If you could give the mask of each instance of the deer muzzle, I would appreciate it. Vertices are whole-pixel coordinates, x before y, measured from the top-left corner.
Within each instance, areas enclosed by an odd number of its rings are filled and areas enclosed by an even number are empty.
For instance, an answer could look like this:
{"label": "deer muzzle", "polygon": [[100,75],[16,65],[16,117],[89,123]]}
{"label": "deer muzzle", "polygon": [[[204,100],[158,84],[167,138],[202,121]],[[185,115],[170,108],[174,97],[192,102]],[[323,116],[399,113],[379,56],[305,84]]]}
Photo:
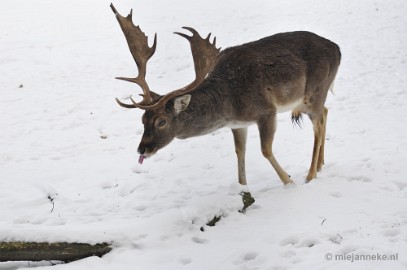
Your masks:
{"label": "deer muzzle", "polygon": [[138,148],[138,153],[140,154],[138,162],[140,163],[138,164],[142,164],[145,158],[147,158],[153,155],[157,152],[157,148],[153,147],[151,147],[142,143],[141,142]]}

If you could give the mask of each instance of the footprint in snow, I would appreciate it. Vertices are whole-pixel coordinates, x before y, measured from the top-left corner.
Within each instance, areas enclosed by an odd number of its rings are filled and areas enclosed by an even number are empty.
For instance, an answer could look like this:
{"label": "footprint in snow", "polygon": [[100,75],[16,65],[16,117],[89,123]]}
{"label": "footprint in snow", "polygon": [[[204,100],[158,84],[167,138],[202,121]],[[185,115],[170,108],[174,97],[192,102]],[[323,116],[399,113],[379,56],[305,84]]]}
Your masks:
{"label": "footprint in snow", "polygon": [[313,238],[305,239],[300,241],[299,237],[295,236],[292,236],[284,239],[280,242],[280,246],[295,246],[296,248],[305,247],[311,248],[312,247],[318,244],[319,244],[319,240]]}
{"label": "footprint in snow", "polygon": [[180,264],[184,265],[188,265],[188,264],[192,263],[192,259],[190,258],[179,258],[179,260],[178,260]]}
{"label": "footprint in snow", "polygon": [[208,243],[208,240],[201,238],[197,237],[193,237],[192,240],[194,242],[200,244],[204,244]]}
{"label": "footprint in snow", "polygon": [[330,195],[335,198],[341,198],[342,196],[343,195],[339,192],[331,192]]}
{"label": "footprint in snow", "polygon": [[317,239],[315,239],[309,238],[311,239],[306,239],[302,241],[298,244],[298,247],[308,247],[310,248],[320,243],[319,242]]}
{"label": "footprint in snow", "polygon": [[248,261],[255,260],[257,258],[258,254],[257,252],[249,252],[245,254],[244,253],[243,260],[244,261]]}
{"label": "footprint in snow", "polygon": [[400,235],[400,230],[398,229],[389,229],[381,232],[382,235],[387,238],[389,242],[396,242],[399,240],[398,237],[399,233]]}
{"label": "footprint in snow", "polygon": [[236,259],[232,260],[235,265],[245,265],[250,264],[248,265],[258,264],[258,262],[256,262],[256,258],[257,259],[259,254],[257,252],[251,251],[252,252],[247,252],[239,255]]}
{"label": "footprint in snow", "polygon": [[299,243],[299,238],[296,236],[292,236],[284,239],[280,242],[280,246],[285,246],[289,245],[293,246]]}

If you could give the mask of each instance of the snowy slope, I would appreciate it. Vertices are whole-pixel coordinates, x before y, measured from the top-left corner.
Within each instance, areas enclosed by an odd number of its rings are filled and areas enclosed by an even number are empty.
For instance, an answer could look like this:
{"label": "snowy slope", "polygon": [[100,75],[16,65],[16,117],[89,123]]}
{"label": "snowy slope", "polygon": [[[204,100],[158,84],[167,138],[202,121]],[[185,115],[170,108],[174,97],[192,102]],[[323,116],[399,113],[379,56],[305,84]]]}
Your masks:
{"label": "snowy slope", "polygon": [[[291,125],[289,113],[278,115],[279,126],[274,143],[275,156],[297,183],[295,188],[285,189],[271,167],[261,154],[257,129],[253,126],[249,130],[247,162],[248,187],[257,201],[246,214],[237,213],[241,205],[231,131],[224,129],[207,136],[182,141],[177,140],[141,165],[137,164],[137,146],[142,134],[141,111],[121,109],[114,101],[115,96],[124,99],[140,90],[128,83],[114,80],[114,76],[134,76],[136,68],[119,27],[106,1],[43,0],[31,1],[14,0],[1,3],[0,15],[0,240],[113,242],[115,249],[103,258],[89,258],[66,265],[57,265],[56,269],[338,269],[407,269],[407,174],[406,90],[407,4],[404,0],[386,1],[241,1],[157,1],[113,1],[122,14],[134,7],[134,19],[150,37],[158,33],[158,48],[149,65],[148,78],[151,88],[161,93],[183,86],[193,79],[193,66],[187,42],[172,34],[183,26],[193,26],[203,34],[213,32],[223,48],[253,40],[279,32],[297,30],[313,31],[336,42],[341,47],[343,58],[335,85],[334,95],[329,94],[327,104],[329,109],[326,148],[326,164],[316,180],[304,185],[311,156],[313,134],[310,122],[305,118],[303,130]],[[366,261],[326,260],[327,255],[398,254],[397,261]],[[226,215],[217,225],[202,232],[200,228],[215,215]],[[0,263],[0,270],[27,267],[28,263]]]}

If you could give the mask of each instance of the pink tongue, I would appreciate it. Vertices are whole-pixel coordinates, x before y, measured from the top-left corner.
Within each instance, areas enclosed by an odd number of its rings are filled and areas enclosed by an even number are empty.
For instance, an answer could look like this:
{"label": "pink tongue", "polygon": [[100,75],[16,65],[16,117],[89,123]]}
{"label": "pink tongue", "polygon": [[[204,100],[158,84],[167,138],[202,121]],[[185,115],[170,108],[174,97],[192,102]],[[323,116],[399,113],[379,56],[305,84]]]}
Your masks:
{"label": "pink tongue", "polygon": [[139,158],[138,163],[141,164],[142,164],[145,158],[145,156],[144,155],[140,155]]}

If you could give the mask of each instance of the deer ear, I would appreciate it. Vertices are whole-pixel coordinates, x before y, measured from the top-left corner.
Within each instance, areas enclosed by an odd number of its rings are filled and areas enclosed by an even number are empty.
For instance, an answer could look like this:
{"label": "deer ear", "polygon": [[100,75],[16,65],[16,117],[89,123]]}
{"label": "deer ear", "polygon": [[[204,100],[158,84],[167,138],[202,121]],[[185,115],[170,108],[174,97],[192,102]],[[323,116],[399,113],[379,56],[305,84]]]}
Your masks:
{"label": "deer ear", "polygon": [[174,109],[177,116],[179,113],[187,108],[189,104],[191,99],[191,95],[189,94],[187,94],[176,98],[174,102]]}

